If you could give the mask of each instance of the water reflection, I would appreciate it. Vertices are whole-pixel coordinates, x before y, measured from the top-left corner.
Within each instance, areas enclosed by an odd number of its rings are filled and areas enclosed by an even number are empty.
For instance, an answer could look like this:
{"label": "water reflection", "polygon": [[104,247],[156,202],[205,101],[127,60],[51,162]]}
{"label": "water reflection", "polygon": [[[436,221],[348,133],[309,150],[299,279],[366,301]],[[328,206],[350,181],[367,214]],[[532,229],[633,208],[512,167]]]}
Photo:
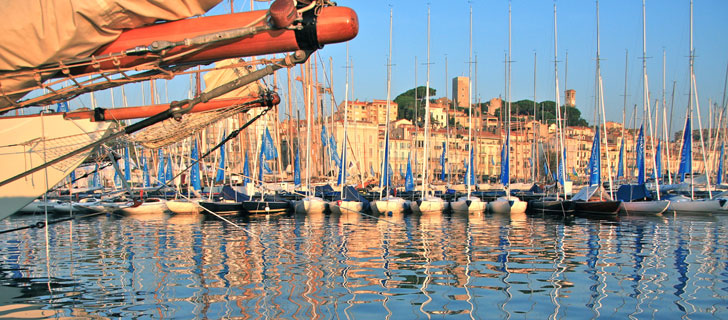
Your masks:
{"label": "water reflection", "polygon": [[[269,219],[234,221],[240,228],[221,221],[191,216],[104,216],[53,225],[49,228],[50,257],[46,265],[44,230],[30,229],[2,235],[0,285],[18,289],[8,303],[31,303],[55,310],[59,316],[89,315],[102,317],[289,318],[444,318],[588,318],[676,318],[705,314],[719,318],[728,317],[725,302],[728,298],[728,216],[698,217],[628,217],[618,221],[542,219],[527,216],[450,214],[399,215],[372,217],[349,212],[338,215],[292,215]],[[20,216],[0,221],[2,230],[29,224],[37,218]]]}

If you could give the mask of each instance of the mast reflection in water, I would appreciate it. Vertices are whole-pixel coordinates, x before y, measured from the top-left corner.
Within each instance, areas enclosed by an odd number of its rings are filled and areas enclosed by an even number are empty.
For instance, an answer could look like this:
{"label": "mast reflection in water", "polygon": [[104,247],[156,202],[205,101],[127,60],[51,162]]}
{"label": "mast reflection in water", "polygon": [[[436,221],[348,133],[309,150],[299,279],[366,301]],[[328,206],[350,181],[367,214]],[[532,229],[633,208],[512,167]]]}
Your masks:
{"label": "mast reflection in water", "polygon": [[[0,235],[2,264],[3,305],[33,304],[62,316],[185,318],[388,318],[397,319],[454,317],[461,318],[590,318],[594,317],[627,318],[728,317],[728,215],[625,218],[615,221],[577,219],[568,221],[519,216],[438,214],[384,216],[378,219],[347,212],[341,215],[291,215],[269,219],[237,221],[244,230],[220,221],[188,216],[105,216],[52,225],[49,229],[49,256],[47,260],[44,230],[30,229]],[[18,216],[0,221],[3,230],[38,222],[40,217]]]}

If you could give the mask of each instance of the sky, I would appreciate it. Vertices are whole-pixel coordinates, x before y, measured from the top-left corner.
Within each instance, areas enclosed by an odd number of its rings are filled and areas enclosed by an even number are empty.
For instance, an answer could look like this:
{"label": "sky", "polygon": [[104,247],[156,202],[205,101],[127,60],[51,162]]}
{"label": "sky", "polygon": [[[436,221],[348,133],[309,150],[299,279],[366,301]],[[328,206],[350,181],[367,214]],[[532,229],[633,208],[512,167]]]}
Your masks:
{"label": "sky", "polygon": [[[536,57],[536,100],[555,100],[554,83],[554,3],[557,7],[559,85],[563,101],[563,90],[576,89],[576,103],[584,119],[593,123],[597,40],[596,2],[587,0],[492,0],[488,1],[440,0],[427,1],[405,0],[339,0],[336,4],[354,9],[359,17],[359,35],[348,43],[353,75],[353,100],[386,99],[387,60],[389,40],[389,14],[393,14],[392,79],[392,98],[416,85],[425,85],[427,78],[427,10],[431,12],[430,86],[436,90],[439,97],[451,92],[451,79],[456,76],[468,76],[470,7],[472,11],[473,60],[477,59],[477,68],[473,68],[474,86],[474,101],[486,101],[494,97],[505,97],[504,61],[508,48],[508,5],[512,4],[511,100],[534,99],[534,53]],[[634,105],[638,105],[637,122],[642,118],[642,0],[610,0],[599,2],[601,64],[607,120],[621,122],[624,103],[625,75],[625,55],[627,51],[627,117],[631,118]],[[647,70],[651,101],[662,98],[663,90],[663,51],[666,57],[665,92],[669,107],[675,82],[673,131],[682,129],[689,86],[689,0],[646,0]],[[708,126],[708,101],[722,103],[728,61],[728,38],[721,35],[728,29],[728,0],[696,0],[694,4],[694,27],[695,73],[704,128]],[[333,62],[333,86],[337,103],[343,101],[347,44],[328,44],[319,51],[320,59],[328,66],[329,57]],[[186,98],[189,85],[188,79],[175,79],[169,83],[169,99]],[[231,0],[224,0],[206,15],[229,14]],[[234,0],[235,12],[250,10],[250,1]],[[255,1],[254,9],[266,9],[269,3]],[[130,99],[132,105],[140,104],[138,96]],[[120,99],[118,93],[115,102],[118,107]],[[127,92],[139,90],[132,86]],[[279,75],[285,77],[285,71],[279,71]]]}

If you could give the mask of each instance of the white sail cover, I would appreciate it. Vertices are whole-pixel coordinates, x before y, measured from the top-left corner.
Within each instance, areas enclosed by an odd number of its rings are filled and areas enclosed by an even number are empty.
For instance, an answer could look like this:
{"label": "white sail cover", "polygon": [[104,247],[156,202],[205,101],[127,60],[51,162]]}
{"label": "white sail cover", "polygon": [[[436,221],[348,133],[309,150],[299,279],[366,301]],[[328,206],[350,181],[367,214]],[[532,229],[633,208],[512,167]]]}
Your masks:
{"label": "white sail cover", "polygon": [[[161,21],[169,21],[182,19],[203,14],[222,0],[19,0],[0,0],[0,55],[0,71],[12,71],[24,68],[32,68],[69,59],[87,57],[102,46],[115,40],[123,30],[139,27]],[[0,80],[0,94],[34,86],[35,82],[31,75],[23,78],[4,79]],[[7,101],[0,101],[0,106],[7,105]],[[19,99],[22,95],[11,98],[14,100]]]}

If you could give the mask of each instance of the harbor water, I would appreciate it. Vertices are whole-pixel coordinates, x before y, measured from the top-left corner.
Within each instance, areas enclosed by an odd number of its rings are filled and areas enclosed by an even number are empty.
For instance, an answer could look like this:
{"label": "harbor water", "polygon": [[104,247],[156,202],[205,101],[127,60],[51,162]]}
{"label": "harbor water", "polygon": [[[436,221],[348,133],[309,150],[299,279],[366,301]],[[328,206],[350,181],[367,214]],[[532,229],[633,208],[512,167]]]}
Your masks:
{"label": "harbor water", "polygon": [[[375,218],[348,212],[342,215],[290,215],[257,219],[235,219],[230,222],[196,216],[171,216],[166,214],[138,216],[105,215],[58,223],[42,229],[32,228],[0,235],[2,302],[1,316],[14,306],[30,305],[56,317],[151,318],[419,319],[442,318],[472,319],[655,318],[728,318],[728,214],[700,216],[621,217],[617,220],[561,219],[520,216],[439,214],[431,215],[396,215]],[[44,216],[13,216],[0,222],[1,231],[44,221]]]}

